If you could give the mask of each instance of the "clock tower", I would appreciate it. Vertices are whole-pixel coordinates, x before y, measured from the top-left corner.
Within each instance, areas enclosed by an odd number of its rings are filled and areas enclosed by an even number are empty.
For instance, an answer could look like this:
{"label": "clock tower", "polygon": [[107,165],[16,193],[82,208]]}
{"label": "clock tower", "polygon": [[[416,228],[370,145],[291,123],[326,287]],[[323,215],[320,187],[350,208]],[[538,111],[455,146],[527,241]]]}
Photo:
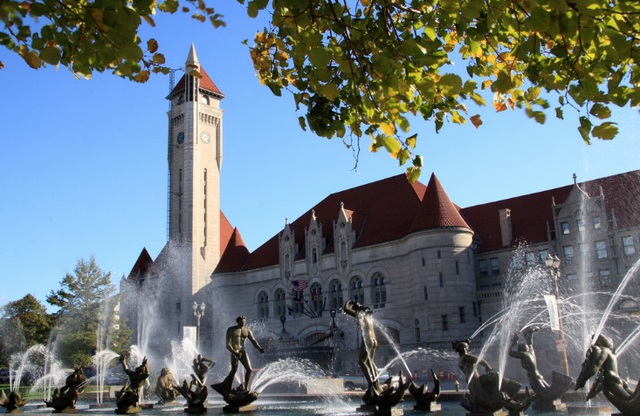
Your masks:
{"label": "clock tower", "polygon": [[194,46],[192,44],[185,65],[185,73],[167,97],[171,102],[168,114],[169,131],[168,135],[169,195],[168,221],[169,245],[179,258],[181,276],[176,276],[186,284],[183,288],[187,297],[194,294],[210,282],[211,275],[220,260],[220,174],[222,159],[222,123],[223,113],[220,107],[220,103],[224,96],[199,63]]}

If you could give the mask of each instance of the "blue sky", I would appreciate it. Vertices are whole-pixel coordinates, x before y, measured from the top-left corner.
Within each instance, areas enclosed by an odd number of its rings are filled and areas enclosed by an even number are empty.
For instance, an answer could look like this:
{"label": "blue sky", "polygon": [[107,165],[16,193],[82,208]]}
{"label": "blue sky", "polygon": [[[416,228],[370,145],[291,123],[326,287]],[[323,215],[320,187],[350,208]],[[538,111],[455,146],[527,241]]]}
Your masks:
{"label": "blue sky", "polygon": [[[43,301],[80,259],[94,257],[104,271],[110,271],[115,284],[128,273],[144,246],[154,258],[166,243],[167,119],[169,78],[160,75],[141,85],[107,74],[95,74],[91,80],[77,79],[65,68],[32,70],[19,58],[1,50],[0,84],[3,90],[0,172],[2,178],[0,258],[0,305],[30,293]],[[238,227],[249,249],[253,250],[282,229],[286,218],[294,220],[329,194],[405,172],[385,153],[370,154],[366,137],[356,172],[352,153],[338,139],[326,140],[300,130],[291,96],[275,97],[257,81],[243,39],[251,39],[262,23],[247,17],[244,7],[234,2],[219,2],[218,11],[226,16],[228,27],[216,29],[181,15],[157,17],[157,28],[144,27],[144,33],[157,38],[171,68],[183,67],[191,42],[195,44],[200,63],[224,94],[224,155],[221,180],[221,206],[232,225]],[[542,127],[519,112],[495,113],[491,106],[480,110],[484,123],[480,128],[448,124],[436,135],[432,123],[416,122],[411,126],[419,136],[418,152],[424,156],[425,166],[421,181],[426,183],[434,171],[455,204],[465,207],[570,184],[574,172],[581,181],[639,169],[638,111],[625,109],[614,112],[621,132],[614,141],[585,145],[577,132],[577,116],[567,109],[563,123],[550,118]]]}

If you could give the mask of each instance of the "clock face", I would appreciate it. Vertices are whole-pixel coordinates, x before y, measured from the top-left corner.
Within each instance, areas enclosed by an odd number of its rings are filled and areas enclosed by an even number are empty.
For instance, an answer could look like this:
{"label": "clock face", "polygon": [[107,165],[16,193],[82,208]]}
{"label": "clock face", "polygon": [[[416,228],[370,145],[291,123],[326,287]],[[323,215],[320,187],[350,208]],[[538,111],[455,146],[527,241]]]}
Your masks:
{"label": "clock face", "polygon": [[207,132],[202,132],[201,135],[201,139],[203,143],[209,143],[211,139],[211,137],[209,133]]}
{"label": "clock face", "polygon": [[177,136],[177,142],[178,144],[182,144],[184,141],[184,132],[179,132]]}

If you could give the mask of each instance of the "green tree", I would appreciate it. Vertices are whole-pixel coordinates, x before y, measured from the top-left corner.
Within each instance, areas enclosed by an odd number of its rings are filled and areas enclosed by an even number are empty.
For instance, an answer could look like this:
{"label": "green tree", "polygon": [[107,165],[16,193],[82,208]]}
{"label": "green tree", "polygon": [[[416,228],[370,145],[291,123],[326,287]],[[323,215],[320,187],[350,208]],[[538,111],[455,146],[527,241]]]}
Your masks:
{"label": "green tree", "polygon": [[32,295],[28,294],[21,299],[16,301],[10,302],[4,306],[3,314],[3,318],[14,323],[16,327],[20,326],[22,334],[24,335],[26,346],[27,348],[36,344],[41,344],[46,345],[54,321],[53,316],[47,313],[45,306]]}
{"label": "green tree", "polygon": [[[111,272],[103,273],[93,257],[88,262],[83,259],[78,261],[73,274],[66,274],[60,283],[61,288],[47,296],[47,302],[60,309],[55,314],[59,317],[55,328],[58,332],[56,340],[58,355],[68,366],[90,365],[92,355],[96,353],[97,343],[97,332],[101,325],[113,326],[113,321],[101,322],[101,309],[109,302],[114,293],[115,288],[111,283]],[[106,314],[112,318],[114,314]]]}
{"label": "green tree", "polygon": [[[263,9],[270,14],[270,25],[257,33],[249,51],[261,82],[277,95],[289,89],[298,107],[306,113],[299,120],[301,127],[326,138],[341,137],[347,146],[360,150],[360,138],[371,137],[370,151],[385,150],[407,168],[410,180],[420,175],[422,157],[413,153],[418,139],[410,124],[418,117],[434,123],[436,132],[446,123],[482,125],[481,115],[468,110],[489,103],[498,111],[519,108],[538,123],[544,123],[549,114],[562,119],[566,109],[574,110],[579,121],[579,133],[587,144],[594,138],[611,140],[617,133],[616,123],[610,119],[613,106],[637,106],[640,101],[639,83],[640,2],[621,0],[318,0],[236,0],[246,6],[249,16],[256,17]],[[168,72],[155,39],[142,40],[137,33],[143,20],[152,24],[155,11],[174,13],[181,9],[200,21],[209,20],[215,27],[224,25],[223,18],[201,0],[89,0],[81,3],[55,0],[3,0],[0,15],[6,29],[0,32],[0,43],[20,55],[33,67],[62,64],[82,76],[107,70],[144,83],[153,72]]]}

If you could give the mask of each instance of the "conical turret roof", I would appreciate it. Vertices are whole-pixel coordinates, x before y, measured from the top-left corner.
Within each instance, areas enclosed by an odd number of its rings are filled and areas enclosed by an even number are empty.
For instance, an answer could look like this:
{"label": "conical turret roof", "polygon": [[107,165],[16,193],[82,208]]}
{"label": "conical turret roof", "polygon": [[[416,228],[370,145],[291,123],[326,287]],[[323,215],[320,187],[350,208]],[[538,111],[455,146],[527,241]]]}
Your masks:
{"label": "conical turret roof", "polygon": [[432,173],[420,207],[417,214],[414,219],[409,232],[413,232],[421,230],[451,227],[462,227],[472,229],[463,218],[460,213],[458,207],[453,204],[435,174]]}

